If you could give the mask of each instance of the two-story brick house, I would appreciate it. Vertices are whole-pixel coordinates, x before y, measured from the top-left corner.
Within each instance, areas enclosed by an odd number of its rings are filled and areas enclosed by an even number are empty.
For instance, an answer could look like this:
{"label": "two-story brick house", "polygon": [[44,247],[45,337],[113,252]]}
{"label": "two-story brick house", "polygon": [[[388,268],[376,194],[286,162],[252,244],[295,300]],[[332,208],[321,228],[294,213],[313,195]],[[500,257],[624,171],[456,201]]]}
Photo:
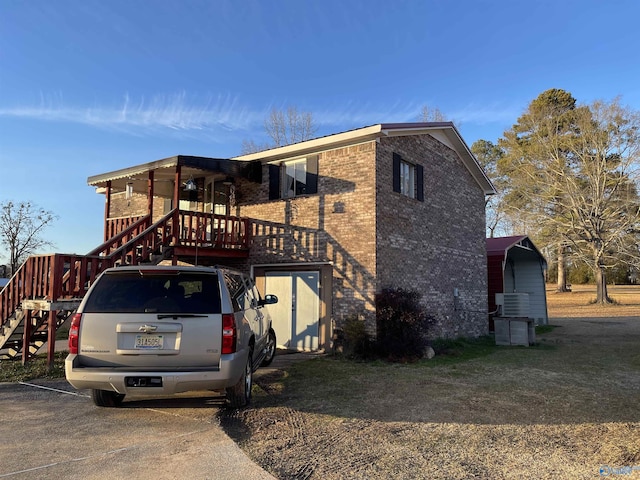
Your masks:
{"label": "two-story brick house", "polygon": [[[330,348],[333,328],[351,315],[361,316],[371,331],[375,331],[375,293],[388,286],[420,290],[425,310],[436,318],[438,336],[476,336],[487,333],[487,268],[485,234],[485,196],[496,191],[451,122],[428,123],[380,124],[229,159],[179,156],[90,177],[88,183],[106,195],[105,218],[105,245],[119,234],[122,238],[96,253],[122,252],[121,261],[136,262],[160,259],[203,264],[228,264],[252,272],[261,291],[277,294],[281,301],[270,309],[280,344],[299,349]],[[135,240],[147,235],[145,243]]]}

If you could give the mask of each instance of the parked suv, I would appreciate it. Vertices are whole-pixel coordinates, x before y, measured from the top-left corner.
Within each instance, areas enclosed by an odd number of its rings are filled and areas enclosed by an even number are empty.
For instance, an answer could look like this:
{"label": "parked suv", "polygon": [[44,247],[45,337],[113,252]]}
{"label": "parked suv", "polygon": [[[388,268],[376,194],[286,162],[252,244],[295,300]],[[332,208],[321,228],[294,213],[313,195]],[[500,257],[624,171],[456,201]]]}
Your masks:
{"label": "parked suv", "polygon": [[72,318],[69,334],[69,354],[64,364],[67,381],[77,389],[91,389],[94,404],[104,407],[118,407],[126,395],[161,395],[198,390],[226,390],[227,403],[234,408],[244,407],[250,402],[253,372],[261,365],[268,365],[274,359],[276,340],[269,315],[264,305],[276,303],[277,297],[267,294],[263,300],[252,280],[240,272],[222,268],[170,266],[129,266],[108,269],[95,281]]}

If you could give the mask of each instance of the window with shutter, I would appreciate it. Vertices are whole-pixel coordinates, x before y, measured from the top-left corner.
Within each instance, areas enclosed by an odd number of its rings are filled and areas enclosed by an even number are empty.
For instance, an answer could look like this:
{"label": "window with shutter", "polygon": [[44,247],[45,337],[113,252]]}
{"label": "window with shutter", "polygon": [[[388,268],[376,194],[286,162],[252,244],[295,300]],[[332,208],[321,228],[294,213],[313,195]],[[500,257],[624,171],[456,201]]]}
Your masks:
{"label": "window with shutter", "polygon": [[424,171],[423,166],[406,162],[399,154],[393,153],[393,191],[415,199],[419,201],[424,201]]}
{"label": "window with shutter", "polygon": [[278,165],[269,165],[269,199],[282,199],[317,193],[318,183],[318,156],[312,156],[310,157],[302,158],[283,162]]}

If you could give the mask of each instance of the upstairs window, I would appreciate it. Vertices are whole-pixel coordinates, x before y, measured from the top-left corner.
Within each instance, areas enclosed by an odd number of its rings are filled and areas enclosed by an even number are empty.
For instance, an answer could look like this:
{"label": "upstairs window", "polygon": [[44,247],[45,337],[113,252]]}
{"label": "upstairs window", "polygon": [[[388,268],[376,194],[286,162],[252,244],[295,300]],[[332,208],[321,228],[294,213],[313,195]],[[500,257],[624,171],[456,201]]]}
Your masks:
{"label": "upstairs window", "polygon": [[404,161],[400,161],[400,193],[407,196],[411,198],[415,198],[416,191],[415,178],[415,165],[410,164]]}
{"label": "upstairs window", "polygon": [[424,199],[424,170],[422,166],[405,161],[400,155],[393,153],[393,191],[422,202]]}
{"label": "upstairs window", "polygon": [[282,174],[280,198],[291,198],[297,196],[303,195],[307,193],[307,163],[306,159],[289,162],[286,162],[281,169]]}
{"label": "upstairs window", "polygon": [[302,158],[283,162],[278,165],[269,165],[269,199],[285,199],[317,193],[318,173],[318,156],[309,156],[311,157]]}

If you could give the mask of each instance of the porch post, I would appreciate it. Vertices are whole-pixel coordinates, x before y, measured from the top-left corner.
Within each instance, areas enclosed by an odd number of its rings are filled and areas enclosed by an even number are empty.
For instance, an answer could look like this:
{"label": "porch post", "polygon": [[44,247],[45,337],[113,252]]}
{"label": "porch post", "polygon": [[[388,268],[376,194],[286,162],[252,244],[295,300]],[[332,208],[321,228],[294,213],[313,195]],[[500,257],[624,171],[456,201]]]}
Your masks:
{"label": "porch post", "polygon": [[179,163],[176,167],[174,183],[173,202],[172,206],[174,210],[175,209],[179,208],[180,191],[181,177],[181,166]]}
{"label": "porch post", "polygon": [[154,185],[154,170],[150,170],[148,176],[148,188],[147,195],[148,199],[147,208],[149,216],[149,224],[146,226],[149,227],[153,222],[153,207]]}
{"label": "porch post", "polygon": [[57,310],[50,310],[48,318],[48,324],[47,365],[47,371],[51,371],[54,365],[55,355],[56,329]]}
{"label": "porch post", "polygon": [[[47,297],[53,303],[57,302],[62,296],[62,284],[64,276],[64,261],[58,254],[54,254],[51,259],[48,271],[49,276]],[[51,310],[48,312],[47,325],[47,372],[53,368],[55,355],[55,341],[57,326],[57,310]],[[73,257],[69,259],[70,269],[74,269],[74,260]]]}
{"label": "porch post", "polygon": [[110,214],[111,194],[111,190],[112,180],[107,181],[105,200],[104,228],[104,242],[106,242],[110,237],[108,230],[108,219]]}
{"label": "porch post", "polygon": [[22,354],[21,358],[23,367],[29,359],[29,353],[30,340],[32,329],[32,311],[29,309],[23,309],[24,318],[23,339]]}
{"label": "porch post", "polygon": [[[180,235],[180,224],[179,205],[181,185],[181,165],[178,163],[176,166],[174,186],[173,201],[173,212],[174,212],[172,221],[173,227],[173,243],[176,247],[179,243]],[[177,256],[174,254],[172,257],[172,264],[177,266]]]}

